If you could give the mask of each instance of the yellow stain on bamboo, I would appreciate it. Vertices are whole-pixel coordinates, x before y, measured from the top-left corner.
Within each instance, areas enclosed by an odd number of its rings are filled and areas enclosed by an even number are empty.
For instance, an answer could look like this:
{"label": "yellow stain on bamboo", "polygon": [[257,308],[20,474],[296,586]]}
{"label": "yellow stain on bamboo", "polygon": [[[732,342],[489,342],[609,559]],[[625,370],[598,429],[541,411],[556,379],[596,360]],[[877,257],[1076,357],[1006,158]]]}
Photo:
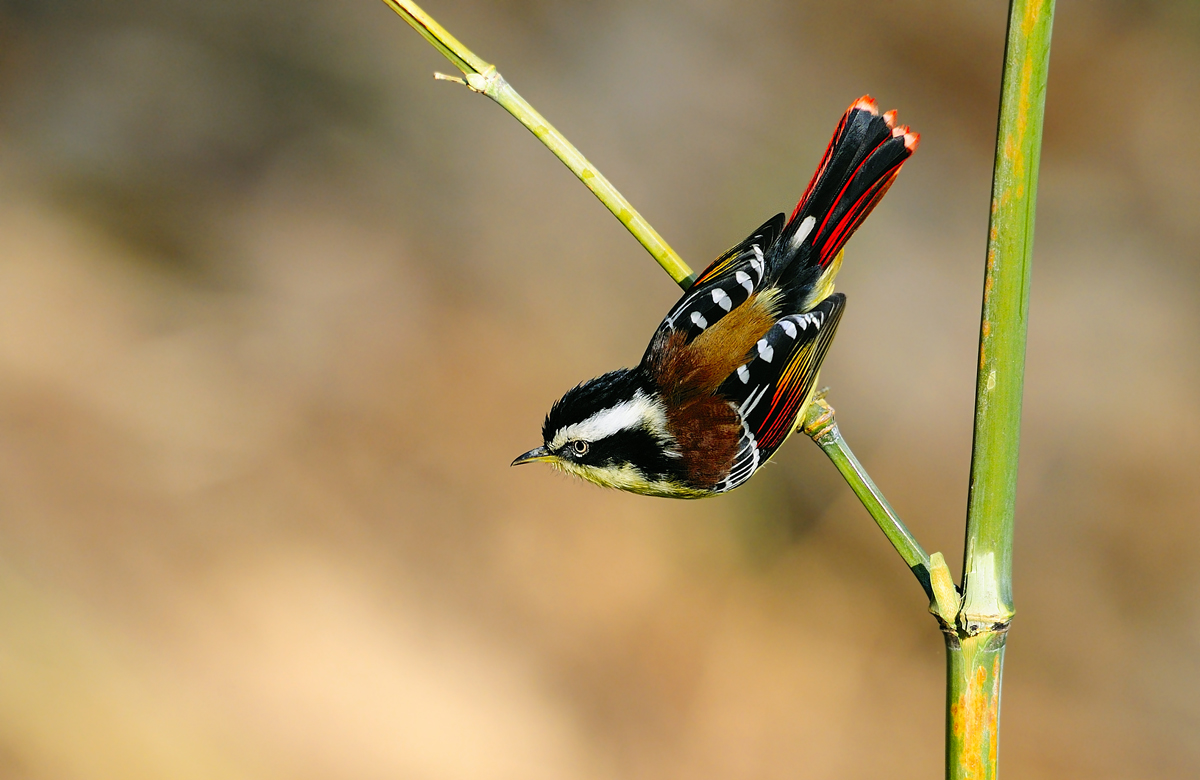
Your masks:
{"label": "yellow stain on bamboo", "polygon": [[1000,657],[996,656],[993,661],[991,673],[992,688],[989,700],[987,725],[989,738],[989,765],[994,771],[997,765],[998,739],[998,717],[1000,697],[1000,688],[1001,676]]}
{"label": "yellow stain on bamboo", "polygon": [[1043,5],[1039,2],[1029,2],[1025,9],[1024,17],[1022,23],[1022,32],[1026,38],[1030,38],[1034,28],[1038,22],[1039,16]]}
{"label": "yellow stain on bamboo", "polygon": [[[1025,158],[1024,151],[1026,146],[1028,118],[1031,100],[1031,93],[1033,77],[1033,60],[1027,56],[1022,66],[1020,85],[1018,95],[1017,130],[1015,139],[1019,139],[1017,155],[1014,162],[1014,175],[1019,179],[1023,178],[1025,170]],[[1022,194],[1018,192],[1018,198]]]}
{"label": "yellow stain on bamboo", "polygon": [[[1003,159],[1011,165],[1013,178],[1017,180],[1014,193],[1007,189],[999,195],[1000,204],[993,203],[993,212],[1000,206],[1006,205],[1013,194],[1018,200],[1024,197],[1025,191],[1024,183],[1027,140],[1028,120],[1032,99],[1031,95],[1034,71],[1034,61],[1027,53],[1021,65],[1021,73],[1017,96],[1017,109],[1015,121],[1015,132],[1005,140],[1003,148]],[[1030,2],[1025,10],[1022,26],[1026,36],[1030,35],[1039,18],[1040,6],[1039,2]]]}
{"label": "yellow stain on bamboo", "polygon": [[[987,780],[989,767],[994,769],[998,745],[998,721],[1000,668],[998,656],[992,663],[989,686],[989,669],[980,665],[969,678],[967,688],[951,708],[952,727],[954,738],[961,742],[960,759],[960,776],[969,780]],[[985,741],[987,746],[987,762],[983,761]]]}

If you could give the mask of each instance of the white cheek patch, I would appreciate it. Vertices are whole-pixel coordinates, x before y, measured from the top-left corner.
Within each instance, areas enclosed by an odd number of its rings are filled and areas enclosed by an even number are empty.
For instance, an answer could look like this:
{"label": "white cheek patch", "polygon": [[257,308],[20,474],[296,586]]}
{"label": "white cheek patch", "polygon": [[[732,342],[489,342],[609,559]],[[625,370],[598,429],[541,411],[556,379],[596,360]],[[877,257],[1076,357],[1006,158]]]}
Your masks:
{"label": "white cheek patch", "polygon": [[547,447],[554,452],[570,441],[578,440],[594,442],[623,430],[645,428],[658,437],[664,435],[666,430],[666,413],[661,403],[638,390],[633,398],[597,412],[583,421],[569,425],[557,431]]}

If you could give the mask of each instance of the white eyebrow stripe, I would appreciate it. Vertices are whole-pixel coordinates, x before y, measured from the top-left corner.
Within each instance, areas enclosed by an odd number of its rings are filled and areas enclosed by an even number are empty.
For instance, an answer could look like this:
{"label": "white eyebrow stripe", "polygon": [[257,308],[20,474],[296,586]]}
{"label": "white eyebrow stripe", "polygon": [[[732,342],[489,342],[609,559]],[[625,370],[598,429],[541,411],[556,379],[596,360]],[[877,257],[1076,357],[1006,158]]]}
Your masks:
{"label": "white eyebrow stripe", "polygon": [[599,411],[582,421],[564,427],[557,432],[548,446],[552,451],[557,450],[569,441],[578,440],[595,442],[620,431],[645,427],[653,434],[660,437],[666,434],[666,413],[661,403],[639,390],[633,398]]}

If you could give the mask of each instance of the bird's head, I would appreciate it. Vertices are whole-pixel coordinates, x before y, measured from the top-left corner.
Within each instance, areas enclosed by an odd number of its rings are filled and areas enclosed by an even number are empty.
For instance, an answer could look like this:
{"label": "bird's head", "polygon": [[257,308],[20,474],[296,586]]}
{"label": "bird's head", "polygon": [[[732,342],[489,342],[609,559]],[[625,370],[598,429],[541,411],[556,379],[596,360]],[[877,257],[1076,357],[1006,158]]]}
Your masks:
{"label": "bird's head", "polygon": [[553,405],[543,425],[543,445],[515,458],[512,466],[543,460],[558,469],[603,486],[654,495],[674,495],[678,490],[675,484],[683,470],[679,450],[668,429],[667,410],[653,383],[640,369],[620,369],[576,386]]}

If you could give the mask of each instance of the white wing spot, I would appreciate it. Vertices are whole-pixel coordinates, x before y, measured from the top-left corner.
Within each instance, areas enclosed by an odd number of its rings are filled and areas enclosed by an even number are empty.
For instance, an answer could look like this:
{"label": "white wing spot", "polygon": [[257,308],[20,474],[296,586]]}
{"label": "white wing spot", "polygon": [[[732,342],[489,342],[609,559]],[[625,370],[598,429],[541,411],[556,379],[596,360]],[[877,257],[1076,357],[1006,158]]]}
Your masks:
{"label": "white wing spot", "polygon": [[753,284],[749,275],[740,270],[735,273],[735,281],[746,289],[748,294],[753,292]]}
{"label": "white wing spot", "polygon": [[756,390],[751,392],[750,394],[738,409],[739,412],[744,418],[750,414],[760,401],[770,387],[768,384],[756,386]]}
{"label": "white wing spot", "polygon": [[806,239],[813,229],[815,225],[815,217],[810,215],[803,220],[791,240],[792,247],[797,247]]}
{"label": "white wing spot", "polygon": [[744,384],[748,384],[750,376],[749,371],[746,365],[743,365],[737,368],[737,374],[740,380]]}
{"label": "white wing spot", "polygon": [[764,337],[757,342],[757,350],[760,357],[763,361],[769,363],[772,361],[774,353],[773,348]]}
{"label": "white wing spot", "polygon": [[731,310],[732,306],[732,301],[728,295],[724,290],[717,288],[712,291],[712,297],[714,302],[727,312]]}
{"label": "white wing spot", "polygon": [[755,258],[751,260],[751,267],[755,270],[761,282],[763,274],[765,262],[762,250],[757,244],[753,244],[752,248],[755,254]]}
{"label": "white wing spot", "polygon": [[795,338],[797,334],[797,330],[795,324],[789,320],[780,320],[780,326],[790,338]]}
{"label": "white wing spot", "polygon": [[690,318],[693,323],[702,329],[706,328],[708,323],[699,311],[693,311]]}
{"label": "white wing spot", "polygon": [[805,314],[796,318],[795,321],[799,326],[801,330],[806,330],[809,320]]}

